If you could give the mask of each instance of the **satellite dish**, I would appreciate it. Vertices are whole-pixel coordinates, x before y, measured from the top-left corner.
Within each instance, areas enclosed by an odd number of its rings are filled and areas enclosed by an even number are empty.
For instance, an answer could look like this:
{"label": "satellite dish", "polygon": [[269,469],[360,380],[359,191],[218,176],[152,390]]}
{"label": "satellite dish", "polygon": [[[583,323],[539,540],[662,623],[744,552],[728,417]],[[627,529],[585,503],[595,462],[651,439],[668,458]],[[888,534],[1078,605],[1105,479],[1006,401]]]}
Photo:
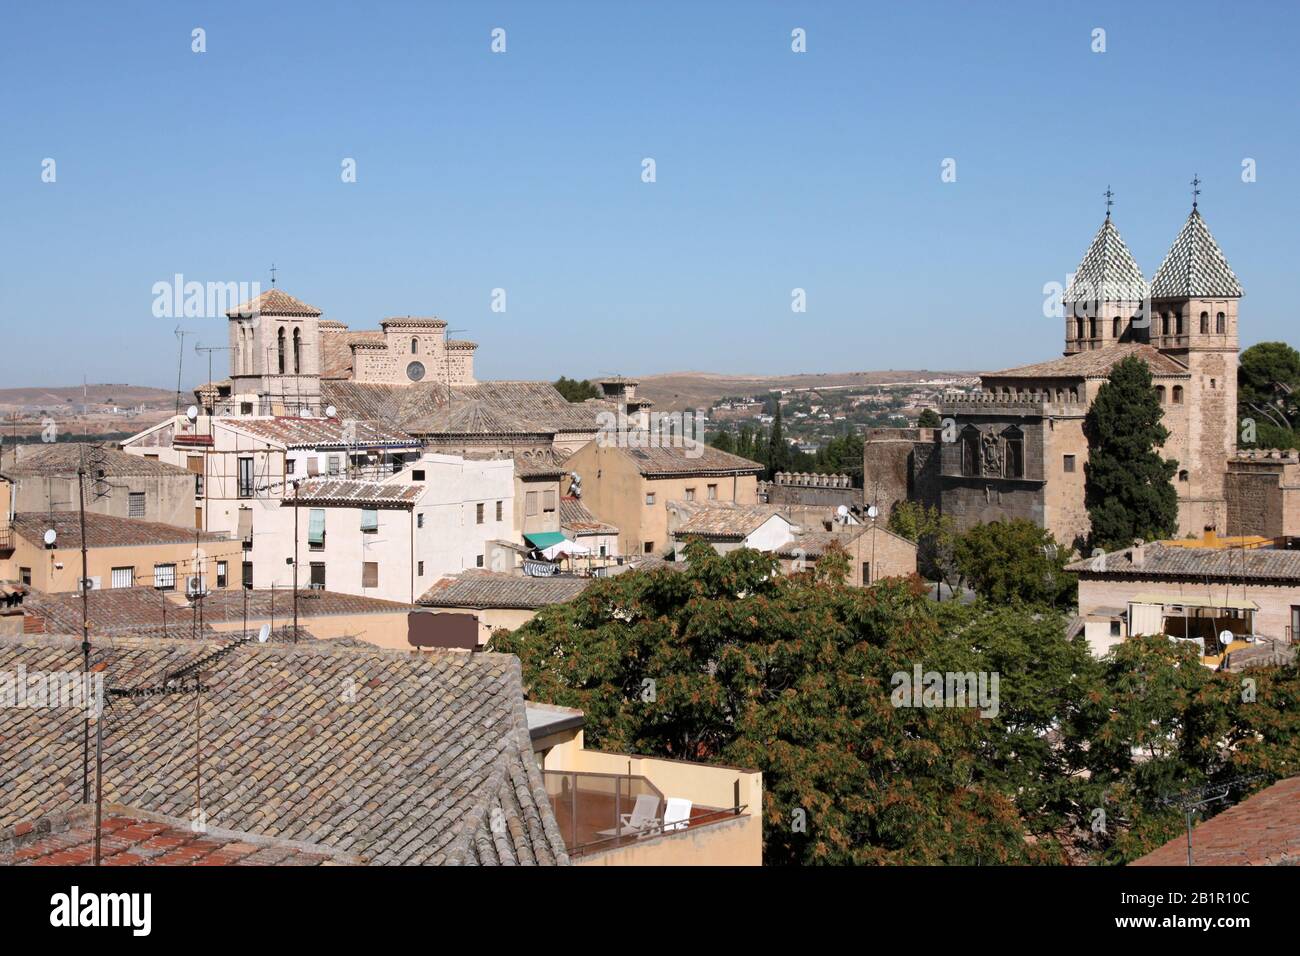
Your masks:
{"label": "satellite dish", "polygon": [[260,629],[257,637],[258,643],[265,643],[268,641],[270,634],[270,624],[263,624]]}
{"label": "satellite dish", "polygon": [[839,505],[836,510],[837,515],[842,518],[846,517],[849,513],[848,507],[844,505]]}
{"label": "satellite dish", "polygon": [[189,421],[194,422],[197,418],[199,414],[199,410],[197,406],[191,404],[186,411],[186,416]]}
{"label": "satellite dish", "polygon": [[328,405],[325,410],[325,414],[327,418],[335,418],[337,415],[337,408],[333,405]]}
{"label": "satellite dish", "polygon": [[53,529],[49,529],[44,532],[43,540],[46,546],[51,547],[54,545],[57,539],[57,532]]}
{"label": "satellite dish", "polygon": [[1226,647],[1234,641],[1234,635],[1232,631],[1225,629],[1219,633],[1218,637],[1221,644]]}
{"label": "satellite dish", "polygon": [[879,516],[879,509],[873,504],[867,508],[867,516],[873,521]]}

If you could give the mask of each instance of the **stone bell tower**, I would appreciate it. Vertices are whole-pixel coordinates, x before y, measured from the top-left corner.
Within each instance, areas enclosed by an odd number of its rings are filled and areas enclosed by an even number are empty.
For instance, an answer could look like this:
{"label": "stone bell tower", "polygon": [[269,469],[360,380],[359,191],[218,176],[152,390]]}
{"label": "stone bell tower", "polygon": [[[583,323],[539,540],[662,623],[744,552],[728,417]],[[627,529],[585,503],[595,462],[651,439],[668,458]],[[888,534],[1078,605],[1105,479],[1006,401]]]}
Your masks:
{"label": "stone bell tower", "polygon": [[1209,526],[1226,531],[1225,480],[1228,460],[1236,454],[1239,423],[1237,419],[1238,305],[1244,290],[1208,228],[1194,201],[1191,212],[1151,283],[1151,344],[1189,368],[1189,379],[1180,411],[1185,417],[1186,439],[1179,456],[1180,533],[1199,533]]}
{"label": "stone bell tower", "polygon": [[232,400],[241,414],[264,416],[321,415],[319,320],[322,312],[275,287],[228,311]]}

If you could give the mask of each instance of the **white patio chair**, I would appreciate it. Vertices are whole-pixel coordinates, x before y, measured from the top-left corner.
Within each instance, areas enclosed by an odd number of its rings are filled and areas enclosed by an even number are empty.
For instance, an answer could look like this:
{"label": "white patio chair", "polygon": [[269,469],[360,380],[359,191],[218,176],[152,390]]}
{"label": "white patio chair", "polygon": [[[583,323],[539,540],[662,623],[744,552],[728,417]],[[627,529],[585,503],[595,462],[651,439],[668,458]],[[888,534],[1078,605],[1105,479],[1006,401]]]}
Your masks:
{"label": "white patio chair", "polygon": [[684,798],[670,798],[667,801],[664,816],[663,831],[667,831],[684,829],[688,828],[692,807],[692,801]]}
{"label": "white patio chair", "polygon": [[620,814],[620,826],[606,830],[598,831],[598,836],[611,837],[636,835],[657,828],[659,824],[658,813],[660,801],[659,797],[653,794],[639,794],[631,813]]}

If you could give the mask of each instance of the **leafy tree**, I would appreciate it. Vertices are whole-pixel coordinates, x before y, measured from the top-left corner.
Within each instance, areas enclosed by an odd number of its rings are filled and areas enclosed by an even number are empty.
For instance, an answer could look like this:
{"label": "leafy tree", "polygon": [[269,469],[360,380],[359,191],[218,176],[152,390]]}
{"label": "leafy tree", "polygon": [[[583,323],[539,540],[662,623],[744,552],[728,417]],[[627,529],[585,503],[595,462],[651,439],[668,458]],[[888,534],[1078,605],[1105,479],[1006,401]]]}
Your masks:
{"label": "leafy tree", "polygon": [[979,596],[1000,604],[1015,602],[1063,607],[1073,604],[1076,600],[1077,580],[1063,569],[1069,558],[1066,551],[1058,546],[1050,532],[1025,518],[977,525],[958,537],[954,545],[954,559],[961,576]]}
{"label": "leafy tree", "polygon": [[769,433],[766,459],[767,469],[769,479],[778,472],[792,470],[792,449],[784,437],[781,406],[777,401],[772,426]]}
{"label": "leafy tree", "polygon": [[887,526],[889,530],[915,543],[918,549],[918,572],[928,580],[940,581],[951,586],[959,574],[955,560],[954,547],[957,536],[952,516],[943,515],[937,507],[928,507],[918,502],[900,501],[892,507]]}
{"label": "leafy tree", "polygon": [[1135,538],[1150,540],[1171,536],[1177,529],[1177,496],[1172,480],[1178,468],[1178,462],[1164,459],[1159,453],[1170,433],[1161,423],[1163,412],[1155,392],[1149,366],[1134,355],[1116,364],[1090,407],[1083,428],[1090,448],[1085,481],[1085,503],[1091,520],[1092,544],[1110,550],[1129,546]]}
{"label": "leafy tree", "polygon": [[940,417],[934,409],[927,408],[923,410],[918,419],[918,427],[927,428],[939,428],[942,424]]}
{"label": "leafy tree", "polygon": [[736,453],[736,443],[735,439],[729,431],[720,431],[713,436],[709,443],[713,447],[725,452]]}
{"label": "leafy tree", "polygon": [[1300,352],[1283,342],[1263,342],[1250,347],[1241,353],[1238,371],[1238,397],[1240,418],[1255,420],[1256,433],[1254,441],[1242,440],[1246,446],[1287,448],[1300,447],[1300,435],[1297,430],[1300,425]]}
{"label": "leafy tree", "polygon": [[554,382],[554,386],[566,400],[572,403],[577,403],[594,398],[599,398],[601,393],[598,387],[588,380],[576,380],[562,376]]}

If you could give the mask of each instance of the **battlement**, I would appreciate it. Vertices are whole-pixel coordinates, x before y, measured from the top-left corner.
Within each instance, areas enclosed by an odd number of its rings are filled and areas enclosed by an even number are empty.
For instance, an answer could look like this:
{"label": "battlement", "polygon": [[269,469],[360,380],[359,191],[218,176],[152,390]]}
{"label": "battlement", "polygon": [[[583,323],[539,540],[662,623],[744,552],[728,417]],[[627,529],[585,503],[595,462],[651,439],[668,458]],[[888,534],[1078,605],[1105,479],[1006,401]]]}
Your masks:
{"label": "battlement", "polygon": [[830,474],[777,472],[774,476],[774,483],[779,486],[828,489],[850,489],[852,485],[850,476],[843,474]]}

